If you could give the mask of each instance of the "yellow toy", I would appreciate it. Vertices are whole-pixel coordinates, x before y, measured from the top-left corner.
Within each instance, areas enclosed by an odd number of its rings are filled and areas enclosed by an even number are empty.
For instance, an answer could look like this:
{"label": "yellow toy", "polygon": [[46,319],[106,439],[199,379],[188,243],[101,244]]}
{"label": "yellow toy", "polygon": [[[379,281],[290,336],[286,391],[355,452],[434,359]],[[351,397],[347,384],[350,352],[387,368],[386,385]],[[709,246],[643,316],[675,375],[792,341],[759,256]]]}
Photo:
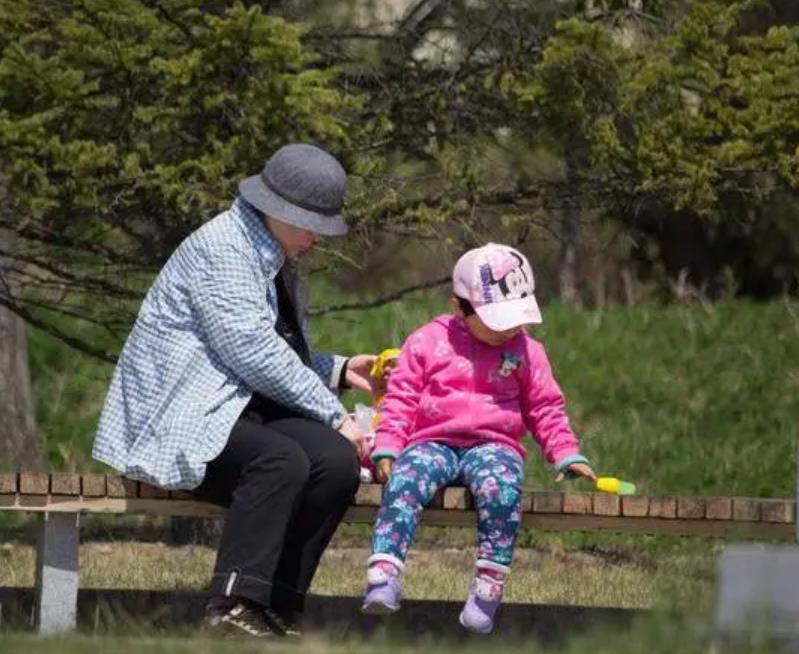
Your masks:
{"label": "yellow toy", "polygon": [[377,357],[370,371],[370,375],[376,380],[382,380],[386,377],[386,373],[390,371],[395,365],[400,353],[399,348],[389,348],[382,351]]}
{"label": "yellow toy", "polygon": [[635,484],[618,479],[614,477],[599,477],[596,481],[596,489],[599,491],[612,494],[625,495],[634,495],[636,492],[636,488]]}
{"label": "yellow toy", "polygon": [[372,429],[376,428],[379,418],[378,410],[382,404],[387,387],[388,379],[392,370],[396,365],[400,352],[398,348],[390,348],[382,351],[377,357],[370,371],[370,375],[374,381],[373,406],[375,410],[371,423]]}

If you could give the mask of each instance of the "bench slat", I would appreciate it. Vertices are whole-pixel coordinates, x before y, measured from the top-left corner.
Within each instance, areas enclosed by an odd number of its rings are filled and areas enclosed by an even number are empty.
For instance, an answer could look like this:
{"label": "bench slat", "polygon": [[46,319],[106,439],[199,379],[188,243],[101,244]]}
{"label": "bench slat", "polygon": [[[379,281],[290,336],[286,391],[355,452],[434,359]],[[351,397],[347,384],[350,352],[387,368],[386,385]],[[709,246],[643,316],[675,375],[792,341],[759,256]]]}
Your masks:
{"label": "bench slat", "polygon": [[113,498],[135,498],[137,495],[137,482],[123,477],[114,476],[110,476],[106,478],[107,488],[107,496]]}
{"label": "bench slat", "polygon": [[0,473],[0,494],[15,494],[17,491],[17,473]]}
{"label": "bench slat", "polygon": [[655,518],[671,519],[676,518],[677,506],[676,498],[672,497],[649,497],[649,516]]}
{"label": "bench slat", "polygon": [[760,505],[757,500],[741,498],[735,498],[732,500],[733,508],[733,520],[744,521],[756,521],[760,519]]}
{"label": "bench slat", "polygon": [[19,474],[19,492],[24,494],[33,495],[47,495],[49,491],[49,475],[46,473],[24,472]]}
{"label": "bench slat", "polygon": [[138,492],[138,496],[142,498],[155,499],[165,499],[169,498],[169,492],[168,490],[140,482]]}
{"label": "bench slat", "polygon": [[566,514],[591,514],[593,511],[593,493],[572,493],[568,492],[564,493],[563,504],[563,512]]}
{"label": "bench slat", "polygon": [[107,492],[106,485],[106,476],[102,474],[86,474],[81,476],[81,494],[86,497],[100,497],[105,496]]}
{"label": "bench slat", "polygon": [[728,498],[707,498],[705,505],[705,519],[712,520],[730,520],[732,517],[732,501]]}
{"label": "bench slat", "polygon": [[649,513],[649,498],[644,496],[623,496],[621,499],[621,512],[622,516],[631,517],[647,517]]}
{"label": "bench slat", "polygon": [[525,514],[523,524],[525,528],[549,531],[572,531],[679,535],[686,536],[721,538],[726,537],[767,539],[776,538],[793,540],[795,538],[794,525],[782,523],[755,522],[684,519],[639,518],[616,516],[537,514]]}
{"label": "bench slat", "polygon": [[559,492],[536,492],[533,497],[532,511],[535,513],[563,513],[563,493]]}
{"label": "bench slat", "polygon": [[356,493],[354,503],[359,506],[380,506],[382,499],[382,486],[378,484],[361,484]]}
{"label": "bench slat", "polygon": [[[673,497],[619,496],[597,493],[546,491],[524,491],[522,498],[524,526],[549,530],[606,531],[718,536],[754,533],[760,537],[791,536],[796,518],[796,502],[789,499],[702,497]],[[197,501],[189,491],[170,491],[121,477],[93,474],[21,472],[0,474],[0,510],[68,512],[148,513],[158,515],[183,515],[206,516],[224,514],[224,508]],[[439,491],[424,512],[423,523],[445,526],[471,526],[475,525],[474,500],[467,487],[448,487]],[[382,486],[378,484],[361,484],[345,519],[372,523],[382,499]]]}
{"label": "bench slat", "polygon": [[[551,531],[602,531],[622,533],[669,534],[690,536],[777,538],[794,539],[794,525],[789,523],[754,521],[643,518],[586,514],[565,514],[527,512],[523,516],[523,527]],[[223,515],[224,508],[203,502],[169,499],[155,499],[135,497],[125,498],[42,495],[1,495],[0,510],[32,512],[41,511],[67,513],[92,512],[143,514],[169,516],[176,515],[201,517]],[[426,509],[421,522],[426,525],[464,527],[474,527],[476,520],[474,511],[443,509]],[[378,510],[378,506],[353,506],[347,512],[344,521],[373,524]],[[2,499],[16,500],[11,506]]]}
{"label": "bench slat", "polygon": [[593,514],[599,516],[619,516],[621,513],[621,506],[620,497],[616,495],[611,495],[598,493],[593,496]]}
{"label": "bench slat", "polygon": [[703,519],[705,515],[705,502],[703,498],[689,497],[677,497],[677,517],[687,519]]}
{"label": "bench slat", "polygon": [[765,522],[780,523],[791,523],[795,522],[794,512],[795,502],[789,500],[777,499],[760,500],[761,512],[761,520]]}
{"label": "bench slat", "polygon": [[55,472],[50,474],[50,491],[52,494],[65,495],[81,495],[81,477],[79,474],[60,472]]}
{"label": "bench slat", "polygon": [[470,510],[474,508],[473,497],[467,488],[458,487],[445,488],[443,500],[443,508],[447,510]]}

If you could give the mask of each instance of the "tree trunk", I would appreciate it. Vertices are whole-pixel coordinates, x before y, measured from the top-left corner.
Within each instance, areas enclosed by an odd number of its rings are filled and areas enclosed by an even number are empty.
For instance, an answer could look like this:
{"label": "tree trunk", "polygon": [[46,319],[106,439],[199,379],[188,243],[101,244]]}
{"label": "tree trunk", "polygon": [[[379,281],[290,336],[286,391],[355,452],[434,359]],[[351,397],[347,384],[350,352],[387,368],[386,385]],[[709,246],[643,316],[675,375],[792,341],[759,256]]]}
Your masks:
{"label": "tree trunk", "polygon": [[25,323],[16,315],[4,307],[0,306],[0,467],[10,470],[38,470],[44,467],[39,445],[36,427],[32,392],[27,357],[27,336]]}
{"label": "tree trunk", "polygon": [[568,147],[565,155],[567,187],[571,192],[571,197],[565,198],[564,207],[561,215],[559,265],[559,293],[561,301],[566,305],[572,307],[581,306],[580,298],[577,286],[577,265],[578,247],[580,235],[580,220],[579,209],[576,199],[578,191],[578,183],[576,174],[580,154],[577,148]]}
{"label": "tree trunk", "polygon": [[[27,355],[27,327],[23,320],[0,302],[0,468],[11,470],[40,470],[44,468],[44,460],[41,454],[35,420],[34,405]],[[8,274],[7,260],[0,256],[0,298],[11,302],[16,291],[14,281]],[[0,230],[0,252],[11,252],[15,234],[7,230]]]}

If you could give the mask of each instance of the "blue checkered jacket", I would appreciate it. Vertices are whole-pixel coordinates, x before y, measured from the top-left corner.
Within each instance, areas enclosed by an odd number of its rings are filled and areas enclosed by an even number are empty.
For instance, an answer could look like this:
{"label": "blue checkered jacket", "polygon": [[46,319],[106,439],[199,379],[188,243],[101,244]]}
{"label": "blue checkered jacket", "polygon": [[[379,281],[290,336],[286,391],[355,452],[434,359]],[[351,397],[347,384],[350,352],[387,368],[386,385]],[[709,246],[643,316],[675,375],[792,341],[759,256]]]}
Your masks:
{"label": "blue checkered jacket", "polygon": [[195,488],[203,479],[206,463],[216,457],[224,447],[232,427],[255,391],[326,425],[340,419],[345,411],[334,390],[345,359],[313,352],[309,369],[274,329],[278,312],[274,279],[284,262],[284,253],[267,231],[258,212],[241,197],[227,210],[190,235],[171,256],[147,294],[120,357],[105,403],[93,448],[93,457],[134,478],[167,488]]}

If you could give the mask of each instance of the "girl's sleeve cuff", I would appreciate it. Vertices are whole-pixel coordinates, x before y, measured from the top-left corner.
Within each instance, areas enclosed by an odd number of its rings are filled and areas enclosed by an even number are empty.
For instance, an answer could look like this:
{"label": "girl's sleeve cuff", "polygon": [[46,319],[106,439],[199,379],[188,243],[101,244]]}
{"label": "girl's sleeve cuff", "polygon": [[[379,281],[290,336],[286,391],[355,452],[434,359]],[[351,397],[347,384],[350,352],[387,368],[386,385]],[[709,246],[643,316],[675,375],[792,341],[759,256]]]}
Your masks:
{"label": "girl's sleeve cuff", "polygon": [[556,471],[559,473],[563,472],[567,478],[573,478],[577,476],[566,469],[571,465],[578,463],[588,464],[589,462],[587,458],[579,454],[575,454],[566,457],[558,462],[555,467]]}
{"label": "girl's sleeve cuff", "polygon": [[397,453],[391,451],[385,450],[381,450],[371,454],[370,458],[373,463],[376,463],[379,459],[388,458],[392,459],[392,460],[397,458]]}

